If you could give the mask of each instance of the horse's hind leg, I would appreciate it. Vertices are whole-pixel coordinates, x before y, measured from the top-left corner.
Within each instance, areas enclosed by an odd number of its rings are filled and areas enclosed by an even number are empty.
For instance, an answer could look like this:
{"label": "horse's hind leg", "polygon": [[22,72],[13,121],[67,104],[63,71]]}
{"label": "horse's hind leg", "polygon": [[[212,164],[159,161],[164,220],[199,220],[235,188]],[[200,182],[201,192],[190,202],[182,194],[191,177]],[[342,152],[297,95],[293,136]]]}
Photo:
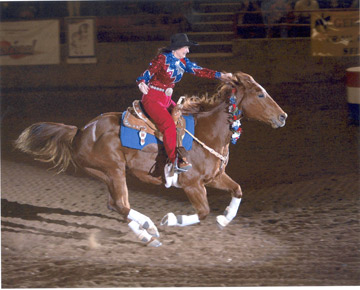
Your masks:
{"label": "horse's hind leg", "polygon": [[110,193],[111,193],[110,206],[120,213],[127,217],[128,220],[130,220],[129,226],[142,242],[149,243],[147,242],[152,242],[152,246],[159,246],[162,245],[151,237],[159,237],[159,233],[155,225],[150,218],[133,209],[131,209],[128,200],[128,191],[126,181],[125,168],[122,170],[115,170],[114,174],[109,174],[110,180],[108,184]]}
{"label": "horse's hind leg", "polygon": [[139,240],[148,245],[157,247],[162,244],[156,239],[153,237],[159,237],[159,233],[154,223],[146,216],[135,210],[131,209],[128,199],[128,190],[126,182],[125,165],[121,167],[113,170],[109,170],[105,173],[91,168],[86,168],[85,170],[92,175],[94,175],[104,181],[107,185],[110,193],[108,206],[110,210],[114,210],[126,218],[129,222],[130,229],[135,233]]}
{"label": "horse's hind leg", "polygon": [[[107,175],[106,175],[101,171],[92,168],[88,168],[87,167],[83,168],[88,174],[96,178],[101,180],[103,182],[107,184],[107,179],[108,181]],[[107,201],[107,206],[109,210],[118,211],[111,205],[115,203],[114,202],[111,196],[110,192],[109,190],[108,203]],[[127,215],[128,214],[123,215],[126,217]]]}

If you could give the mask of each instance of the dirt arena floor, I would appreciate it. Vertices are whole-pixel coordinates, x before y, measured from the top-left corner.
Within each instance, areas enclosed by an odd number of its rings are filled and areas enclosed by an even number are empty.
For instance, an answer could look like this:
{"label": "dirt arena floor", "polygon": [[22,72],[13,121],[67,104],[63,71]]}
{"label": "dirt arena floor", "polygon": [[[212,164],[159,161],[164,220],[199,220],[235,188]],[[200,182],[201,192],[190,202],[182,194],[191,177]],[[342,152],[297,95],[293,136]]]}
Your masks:
{"label": "dirt arena floor", "polygon": [[[242,185],[244,196],[237,216],[227,228],[220,230],[215,221],[217,215],[221,214],[230,201],[229,194],[212,190],[207,191],[212,214],[199,225],[184,227],[160,227],[160,220],[166,213],[191,214],[193,210],[184,193],[178,189],[143,184],[129,175],[130,202],[133,208],[147,215],[158,225],[163,245],[158,248],[148,248],[139,243],[122,218],[106,208],[107,189],[104,184],[71,169],[65,174],[56,175],[44,165],[21,153],[13,151],[11,143],[27,126],[40,121],[49,121],[81,126],[100,113],[124,110],[139,94],[135,88],[10,91],[2,92],[2,104],[1,221],[2,288],[104,287],[287,286],[360,285],[359,168],[359,127],[348,124],[345,85],[341,83],[311,83],[264,86],[289,116],[287,126],[275,130],[261,122],[243,121],[243,133],[237,145],[231,145],[230,161],[226,172]],[[202,86],[202,79],[192,87],[180,87],[178,93],[191,92]],[[210,84],[202,92],[216,88]]]}

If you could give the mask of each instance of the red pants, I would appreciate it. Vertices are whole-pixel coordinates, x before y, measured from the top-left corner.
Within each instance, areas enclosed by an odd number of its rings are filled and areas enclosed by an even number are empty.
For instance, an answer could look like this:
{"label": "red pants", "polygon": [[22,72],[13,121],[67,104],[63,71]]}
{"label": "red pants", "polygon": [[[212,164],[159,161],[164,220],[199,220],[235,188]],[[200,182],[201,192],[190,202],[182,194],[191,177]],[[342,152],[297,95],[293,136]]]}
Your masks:
{"label": "red pants", "polygon": [[171,96],[166,96],[164,92],[156,90],[150,88],[150,89],[147,95],[143,95],[142,99],[142,103],[147,113],[151,118],[152,120],[157,126],[159,130],[163,135],[163,143],[168,157],[172,163],[175,161],[176,155],[176,127],[174,122],[168,109],[176,106],[175,102],[171,100]]}

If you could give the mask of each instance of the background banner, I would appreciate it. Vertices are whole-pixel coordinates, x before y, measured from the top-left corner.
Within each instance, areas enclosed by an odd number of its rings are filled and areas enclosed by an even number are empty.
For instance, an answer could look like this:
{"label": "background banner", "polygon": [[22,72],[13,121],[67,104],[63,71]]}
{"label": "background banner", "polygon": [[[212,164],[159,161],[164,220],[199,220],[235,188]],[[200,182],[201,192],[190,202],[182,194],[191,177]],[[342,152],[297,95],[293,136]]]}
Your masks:
{"label": "background banner", "polygon": [[359,11],[343,11],[333,12],[325,11],[321,12],[312,13],[311,18],[311,38],[312,56],[354,56],[359,55]]}
{"label": "background banner", "polygon": [[0,65],[32,65],[55,64],[60,64],[60,43],[59,20],[43,20],[39,21],[29,21],[7,22],[0,22]]}

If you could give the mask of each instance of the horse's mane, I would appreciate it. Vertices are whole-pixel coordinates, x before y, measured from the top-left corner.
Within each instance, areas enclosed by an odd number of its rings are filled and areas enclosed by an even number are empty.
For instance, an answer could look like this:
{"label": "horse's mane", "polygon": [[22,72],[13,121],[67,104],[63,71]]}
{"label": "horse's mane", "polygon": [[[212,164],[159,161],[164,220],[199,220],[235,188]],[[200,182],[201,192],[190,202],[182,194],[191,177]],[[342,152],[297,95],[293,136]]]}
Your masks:
{"label": "horse's mane", "polygon": [[201,96],[186,96],[183,106],[182,112],[186,114],[196,114],[204,112],[208,112],[221,104],[221,103],[228,102],[230,96],[231,96],[233,88],[236,88],[237,91],[241,90],[244,91],[246,87],[249,87],[249,85],[254,83],[254,79],[249,75],[245,73],[241,72],[237,72],[233,74],[232,80],[228,83],[223,83],[218,87],[217,91],[213,95],[209,97],[207,93]]}
{"label": "horse's mane", "polygon": [[191,96],[186,96],[185,100],[183,104],[182,112],[186,114],[196,114],[204,112],[208,112],[210,111],[224,102],[227,102],[230,95],[231,95],[232,87],[228,84],[223,84],[217,89],[216,93],[210,96],[206,93],[199,97],[195,95]]}

